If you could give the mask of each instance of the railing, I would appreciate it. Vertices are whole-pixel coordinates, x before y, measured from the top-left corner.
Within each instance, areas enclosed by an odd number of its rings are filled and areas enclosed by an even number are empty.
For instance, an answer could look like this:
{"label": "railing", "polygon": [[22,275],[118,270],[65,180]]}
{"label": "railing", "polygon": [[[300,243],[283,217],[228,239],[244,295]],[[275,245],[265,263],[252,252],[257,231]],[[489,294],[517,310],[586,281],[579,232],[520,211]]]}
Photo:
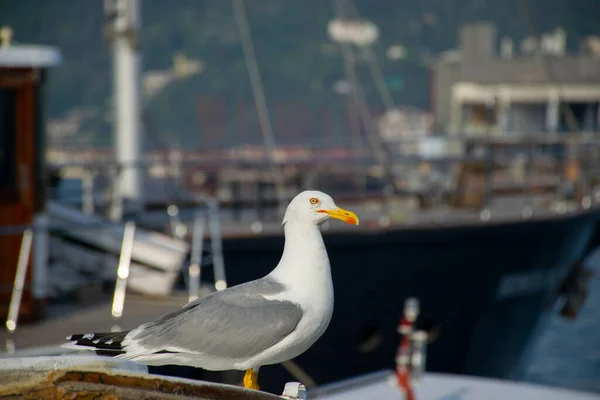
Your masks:
{"label": "railing", "polygon": [[[111,313],[114,318],[118,320],[122,317],[124,306],[127,283],[129,276],[130,267],[133,249],[136,224],[132,221],[128,221],[125,226],[118,266],[117,271],[117,276],[113,298]],[[112,331],[119,331],[122,329],[116,324],[112,329]]]}
{"label": "railing", "polygon": [[9,309],[6,324],[8,331],[12,333],[16,330],[18,320],[20,304],[21,304],[23,291],[31,250],[33,233],[31,229],[26,229],[23,235],[16,271],[14,284],[9,305]]}
{"label": "railing", "polygon": [[[17,329],[25,282],[32,247],[35,246],[35,258],[33,263],[34,275],[32,290],[34,297],[38,297],[45,292],[44,283],[48,262],[48,238],[51,232],[62,232],[86,229],[97,230],[115,226],[115,223],[71,224],[50,224],[45,215],[37,217],[32,225],[17,225],[0,227],[0,236],[22,234],[22,240],[10,302],[8,315],[5,325],[9,333],[6,345],[8,352],[14,352],[14,347],[13,335]],[[215,280],[215,290],[221,290],[227,287],[220,229],[218,202],[214,199],[205,199],[206,206],[193,209],[194,220],[193,224],[192,245],[188,270],[188,299],[191,301],[198,298],[200,294],[202,259],[205,220],[208,219],[209,227],[208,237],[210,241]],[[119,330],[118,322],[123,314],[126,290],[133,250],[136,225],[135,221],[127,221],[125,225],[119,256],[119,260],[116,270],[117,274],[111,309],[111,313],[117,323],[112,330]],[[174,228],[174,236],[184,239],[177,231],[178,223],[171,223]]]}
{"label": "railing", "polygon": [[[208,223],[212,260],[214,269],[215,289],[220,290],[225,289],[227,285],[222,247],[222,239],[219,214],[219,204],[216,198],[206,197],[201,200],[205,203],[206,209],[194,211],[191,242],[192,242],[191,259],[188,276],[189,276],[189,301],[197,299],[198,295],[202,261],[203,245],[203,239],[207,219]],[[186,226],[182,223],[179,217],[180,211],[178,205],[172,204],[167,209],[171,229],[173,236],[184,239],[187,230]]]}
{"label": "railing", "polygon": [[[480,221],[487,222],[497,217],[489,205],[501,194],[514,193],[530,197],[531,201],[515,211],[515,215],[526,219],[534,215],[536,206],[533,201],[538,191],[554,187],[555,211],[560,214],[568,211],[569,183],[567,177],[570,160],[575,160],[583,166],[580,170],[581,196],[570,209],[586,209],[600,202],[600,182],[595,177],[600,176],[600,139],[597,134],[583,134],[576,137],[565,135],[538,135],[490,137],[428,137],[431,152],[419,148],[420,138],[388,141],[387,145],[393,154],[393,168],[397,187],[392,190],[378,175],[375,161],[364,151],[360,157],[340,158],[328,157],[328,148],[307,150],[310,157],[294,161],[290,159],[283,169],[289,184],[283,200],[288,201],[302,188],[318,187],[344,199],[344,192],[359,198],[366,196],[380,196],[386,204],[378,222],[383,226],[388,225],[392,219],[390,201],[392,197],[417,197],[426,203],[448,206],[448,197],[460,198],[468,189],[458,186],[459,175],[451,170],[453,165],[465,166],[478,163],[484,166],[484,182],[481,191],[482,204],[476,212]],[[120,169],[130,167],[144,168],[149,176],[157,176],[168,182],[176,182],[171,189],[174,197],[179,197],[181,202],[189,202],[181,193],[202,192],[218,198],[222,204],[234,210],[241,207],[255,207],[262,201],[262,209],[268,209],[267,204],[279,201],[259,188],[268,186],[270,165],[260,157],[255,160],[239,158],[234,151],[206,161],[191,152],[183,152],[175,165],[171,159],[161,161],[156,155],[149,155],[145,161],[133,165],[119,165],[109,160],[104,161],[56,165],[61,168],[80,168],[83,172],[81,197],[77,201],[85,212],[92,212],[99,205],[119,209],[123,202],[116,191],[111,191],[112,195],[99,200],[95,198],[94,184],[96,177],[110,174],[110,181],[116,181]],[[257,194],[252,198],[235,191],[234,184],[244,184],[243,175],[247,175]],[[186,169],[189,174],[204,175],[204,183],[195,184],[191,178],[187,184],[182,183]],[[251,232],[259,230],[267,216],[260,214],[251,222]],[[347,189],[341,189],[330,183],[335,179],[344,180]],[[423,177],[417,175],[416,171],[423,166],[433,171]],[[507,185],[496,188],[499,173],[503,174]],[[439,223],[446,218],[446,210],[434,219]],[[537,182],[535,178],[543,172],[544,182]],[[366,186],[367,179],[376,184],[371,188]],[[343,171],[335,171],[335,166],[344,165]],[[205,182],[212,176],[216,179],[213,184]],[[443,150],[431,150],[441,143]],[[510,170],[520,177],[513,179]],[[304,179],[299,183],[290,183],[296,179]],[[168,195],[163,201],[169,203]]]}

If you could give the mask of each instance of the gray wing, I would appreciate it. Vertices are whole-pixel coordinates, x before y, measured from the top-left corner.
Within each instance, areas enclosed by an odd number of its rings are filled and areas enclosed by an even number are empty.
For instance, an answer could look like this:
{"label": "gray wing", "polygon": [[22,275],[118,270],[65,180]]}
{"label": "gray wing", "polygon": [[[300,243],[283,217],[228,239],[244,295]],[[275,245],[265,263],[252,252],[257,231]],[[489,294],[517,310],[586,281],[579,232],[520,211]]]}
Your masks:
{"label": "gray wing", "polygon": [[181,309],[161,317],[153,322],[141,325],[138,329],[131,332],[133,341],[154,352],[169,351],[187,351],[220,358],[239,358],[252,356],[274,345],[294,331],[303,315],[300,307],[292,302],[267,300],[261,295],[272,295],[283,292],[286,288],[277,282],[261,279],[211,294],[188,304]]}

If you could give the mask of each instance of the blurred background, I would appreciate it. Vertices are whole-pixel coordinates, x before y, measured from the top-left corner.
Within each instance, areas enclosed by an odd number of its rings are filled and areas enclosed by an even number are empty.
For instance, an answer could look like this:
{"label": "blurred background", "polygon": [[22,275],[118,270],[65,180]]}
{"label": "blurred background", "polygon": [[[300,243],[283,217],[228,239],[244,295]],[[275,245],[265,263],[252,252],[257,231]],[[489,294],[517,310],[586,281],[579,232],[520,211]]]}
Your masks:
{"label": "blurred background", "polygon": [[[600,31],[600,3],[596,0],[302,0],[204,0],[154,1],[0,0],[0,311],[7,322],[7,354],[33,348],[52,353],[68,333],[128,328],[206,293],[263,276],[275,266],[282,249],[281,212],[295,193],[312,188],[324,191],[362,218],[358,231],[334,224],[323,226],[336,290],[336,310],[330,329],[312,349],[289,365],[266,367],[264,388],[278,387],[293,377],[312,387],[393,366],[398,338],[396,327],[407,298],[418,298],[421,312],[415,326],[428,336],[427,363],[415,369],[523,381],[600,392]],[[238,377],[168,367],[155,372],[229,381]]]}

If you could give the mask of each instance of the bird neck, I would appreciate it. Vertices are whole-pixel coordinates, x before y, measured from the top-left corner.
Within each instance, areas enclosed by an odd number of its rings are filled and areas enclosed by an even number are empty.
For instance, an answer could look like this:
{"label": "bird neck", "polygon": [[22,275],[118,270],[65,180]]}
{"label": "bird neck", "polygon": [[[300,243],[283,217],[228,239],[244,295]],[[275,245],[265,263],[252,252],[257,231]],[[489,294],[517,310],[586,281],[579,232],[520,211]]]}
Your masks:
{"label": "bird neck", "polygon": [[289,221],[284,225],[285,241],[284,250],[280,261],[277,267],[271,272],[270,276],[283,283],[294,284],[304,284],[313,285],[317,282],[331,282],[331,276],[329,260],[325,246],[319,227],[312,223]]}

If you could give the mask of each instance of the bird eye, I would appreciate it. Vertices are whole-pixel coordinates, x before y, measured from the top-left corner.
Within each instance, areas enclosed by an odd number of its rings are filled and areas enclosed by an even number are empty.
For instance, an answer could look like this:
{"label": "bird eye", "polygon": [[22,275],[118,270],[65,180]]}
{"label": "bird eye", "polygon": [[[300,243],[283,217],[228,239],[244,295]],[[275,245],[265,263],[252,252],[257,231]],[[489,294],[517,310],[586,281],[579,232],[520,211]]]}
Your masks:
{"label": "bird eye", "polygon": [[310,203],[314,205],[319,203],[319,200],[316,198],[311,198],[310,201]]}

